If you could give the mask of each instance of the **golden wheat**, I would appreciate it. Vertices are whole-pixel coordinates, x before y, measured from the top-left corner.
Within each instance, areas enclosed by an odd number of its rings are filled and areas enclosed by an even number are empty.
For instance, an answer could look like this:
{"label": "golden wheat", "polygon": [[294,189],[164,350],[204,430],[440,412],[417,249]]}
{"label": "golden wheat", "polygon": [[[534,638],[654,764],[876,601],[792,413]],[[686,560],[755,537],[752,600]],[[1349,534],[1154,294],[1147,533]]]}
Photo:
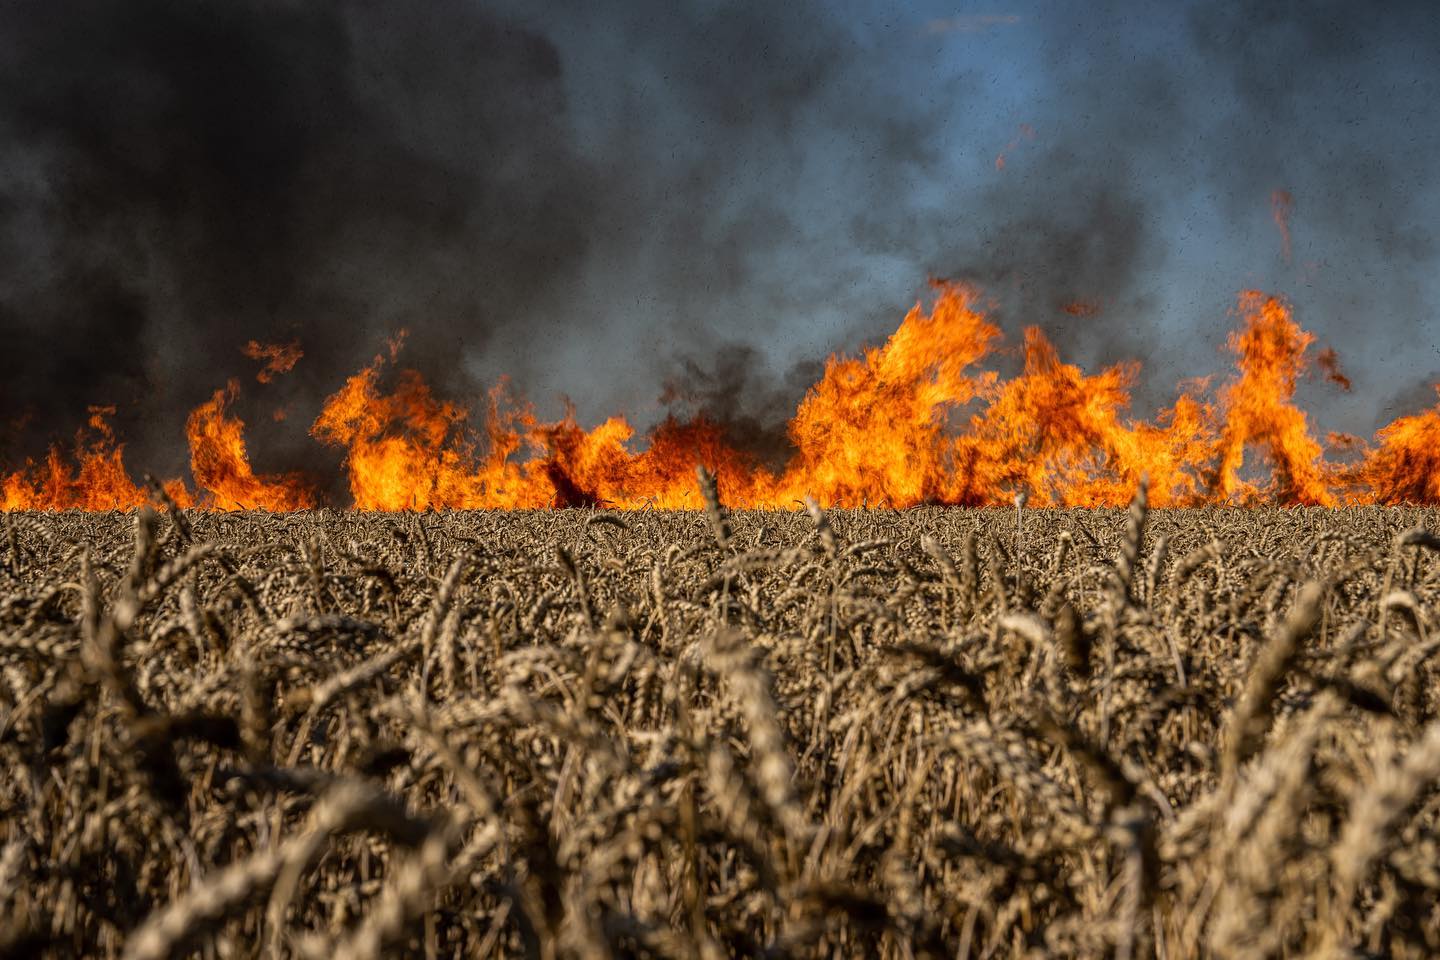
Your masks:
{"label": "golden wheat", "polygon": [[1116,957],[1433,956],[1440,954],[1440,640],[1432,628],[1440,581],[1431,513],[1406,509],[1149,511],[1142,491],[1128,511],[962,510],[745,512],[727,509],[711,475],[699,472],[702,512],[161,514],[7,514],[0,555],[0,954],[13,957],[644,956]]}

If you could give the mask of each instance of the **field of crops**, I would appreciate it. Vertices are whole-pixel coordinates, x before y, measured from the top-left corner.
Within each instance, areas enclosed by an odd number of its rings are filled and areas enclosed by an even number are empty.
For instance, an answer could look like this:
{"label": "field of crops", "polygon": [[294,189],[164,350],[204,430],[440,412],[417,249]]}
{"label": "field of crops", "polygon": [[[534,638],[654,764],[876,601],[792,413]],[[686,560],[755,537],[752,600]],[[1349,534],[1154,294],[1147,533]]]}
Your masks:
{"label": "field of crops", "polygon": [[0,945],[7,956],[522,956],[1247,957],[1434,956],[1440,953],[1440,640],[1433,635],[1440,571],[1434,513],[1400,508],[1151,511],[1138,502],[1127,511],[879,511],[385,514],[19,513],[0,517]]}

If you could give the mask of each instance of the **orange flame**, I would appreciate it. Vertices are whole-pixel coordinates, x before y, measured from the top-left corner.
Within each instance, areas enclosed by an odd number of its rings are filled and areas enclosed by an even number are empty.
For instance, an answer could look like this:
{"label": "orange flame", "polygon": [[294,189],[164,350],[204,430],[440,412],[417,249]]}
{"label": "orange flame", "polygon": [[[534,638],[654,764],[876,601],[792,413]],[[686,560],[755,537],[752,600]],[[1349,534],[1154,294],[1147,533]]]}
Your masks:
{"label": "orange flame", "polygon": [[1027,490],[1035,506],[1096,506],[1126,502],[1142,474],[1151,476],[1153,504],[1164,506],[1188,503],[1197,496],[1197,482],[1190,469],[1203,458],[1208,437],[1204,407],[1185,395],[1153,425],[1128,421],[1129,389],[1138,374],[1138,363],[1118,365],[1089,378],[1076,366],[1062,363],[1055,349],[1036,328],[1026,330],[1024,373],[1004,386],[985,412],[971,420],[970,429],[960,440],[966,488],[951,496],[952,502],[987,504],[1003,502],[1007,491]]}
{"label": "orange flame", "polygon": [[1359,465],[1349,472],[1347,479],[1361,491],[1350,497],[1351,502],[1440,504],[1440,406],[1417,414],[1401,417],[1377,432],[1377,446]]}
{"label": "orange flame", "polygon": [[190,449],[192,474],[197,485],[210,493],[204,505],[221,510],[256,509],[275,511],[303,509],[315,506],[316,499],[303,478],[297,475],[278,477],[261,477],[255,475],[248,460],[243,434],[244,424],[239,418],[227,415],[227,408],[238,393],[238,382],[232,379],[225,389],[217,391],[210,400],[195,409],[188,418],[186,431]]}
{"label": "orange flame", "polygon": [[[544,422],[501,381],[489,393],[478,420],[456,402],[437,398],[417,371],[394,368],[404,335],[331,395],[311,427],[312,437],[342,449],[352,504],[361,511],[578,506],[682,508],[700,505],[693,469],[700,462],[716,474],[722,497],[735,506],[789,507],[809,495],[828,505],[1005,505],[1024,492],[1035,506],[1122,506],[1142,476],[1150,477],[1152,503],[1161,506],[1224,504],[1440,503],[1440,407],[1398,420],[1378,432],[1373,448],[1354,438],[1330,435],[1330,446],[1346,463],[1328,463],[1293,395],[1315,338],[1296,323],[1283,300],[1252,291],[1239,296],[1240,328],[1227,339],[1238,371],[1212,395],[1207,381],[1193,381],[1153,421],[1132,417],[1129,402],[1140,364],[1122,362],[1091,375],[1064,360],[1039,329],[1025,330],[1022,373],[1008,380],[982,367],[1002,340],[970,287],[941,282],[929,310],[917,303],[886,342],[854,357],[832,356],[788,424],[794,452],[784,469],[772,473],[729,442],[725,425],[703,418],[666,418],[639,443],[631,423],[617,415],[586,431],[570,409],[558,421]],[[0,479],[4,509],[133,508],[150,499],[130,478],[109,422],[111,407],[95,407],[70,459],[58,449]],[[229,411],[239,387],[234,380],[189,415],[191,472],[205,508],[301,509],[321,503],[312,484],[298,475],[257,476],[247,459],[243,422]],[[1344,383],[1334,352],[1326,350],[1314,359],[1331,379]],[[173,480],[166,488],[181,506],[195,503],[184,484]]]}
{"label": "orange flame", "polygon": [[[698,506],[693,478],[694,463],[705,462],[715,471],[724,490],[747,491],[761,474],[748,469],[750,462],[723,442],[719,428],[702,420],[684,424],[671,420],[656,427],[647,450],[637,454],[626,448],[635,431],[623,417],[613,417],[587,433],[576,424],[572,413],[555,423],[539,423],[528,406],[513,403],[503,382],[490,392],[484,431],[488,444],[466,431],[467,412],[451,403],[436,400],[418,372],[401,370],[394,389],[386,394],[380,385],[386,358],[378,355],[370,366],[353,377],[327,402],[311,433],[324,442],[345,447],[350,488],[356,508],[377,510],[510,508],[607,504],[623,507],[655,506],[660,508]],[[537,455],[521,465],[511,458],[524,447]]]}
{"label": "orange flame", "polygon": [[419,375],[406,370],[395,394],[381,395],[378,384],[384,358],[378,355],[370,366],[354,376],[329,400],[310,431],[319,440],[346,447],[350,486],[356,508],[364,510],[422,510],[428,507],[470,505],[471,496],[485,485],[475,474],[468,445],[462,441],[448,447],[466,413],[452,404],[436,401]]}
{"label": "orange flame", "polygon": [[[115,406],[89,406],[88,433],[84,428],[76,433],[73,467],[57,445],[52,445],[43,464],[27,461],[25,467],[6,476],[0,484],[0,501],[6,511],[24,509],[53,510],[77,509],[92,511],[136,508],[152,501],[150,495],[130,478],[123,461],[124,445],[116,442],[107,418],[116,414]],[[164,484],[165,490],[179,506],[190,506],[193,500],[181,481],[175,480]]]}
{"label": "orange flame", "polygon": [[[1238,499],[1253,502],[1264,500],[1328,506],[1334,504],[1320,461],[1322,447],[1310,434],[1305,413],[1292,403],[1297,376],[1305,369],[1304,354],[1315,338],[1292,320],[1289,309],[1278,299],[1253,290],[1241,294],[1240,308],[1245,318],[1245,328],[1230,335],[1228,346],[1239,358],[1241,376],[1222,391],[1221,400],[1225,418],[1218,445],[1219,465],[1214,488],[1223,501]],[[1258,445],[1274,471],[1269,485],[1264,487],[1240,478],[1246,446]]]}
{"label": "orange flame", "polygon": [[808,494],[826,502],[886,502],[897,506],[951,498],[953,441],[945,436],[946,413],[977,398],[995,383],[996,374],[966,372],[989,353],[1001,332],[972,307],[973,291],[959,286],[942,286],[936,303],[928,316],[916,305],[884,346],[866,351],[861,359],[830,358],[821,381],[808,392],[788,430],[798,452],[782,482],[784,503]]}

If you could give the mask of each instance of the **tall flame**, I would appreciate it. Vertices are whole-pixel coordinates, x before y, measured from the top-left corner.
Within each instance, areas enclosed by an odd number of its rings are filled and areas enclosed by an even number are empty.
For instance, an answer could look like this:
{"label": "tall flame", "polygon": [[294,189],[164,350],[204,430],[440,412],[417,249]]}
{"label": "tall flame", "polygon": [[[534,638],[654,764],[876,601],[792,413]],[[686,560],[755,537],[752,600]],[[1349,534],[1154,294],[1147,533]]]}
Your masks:
{"label": "tall flame", "polygon": [[[730,442],[725,425],[701,417],[663,420],[639,444],[632,424],[618,415],[586,430],[569,409],[559,420],[544,422],[501,381],[488,393],[477,420],[468,408],[437,396],[417,371],[392,368],[400,354],[400,339],[332,393],[310,428],[313,438],[342,449],[352,506],[366,511],[601,505],[622,508],[699,506],[693,468],[699,462],[716,474],[723,498],[737,506],[788,507],[810,495],[829,505],[1004,505],[1023,492],[1035,506],[1121,506],[1146,475],[1155,505],[1247,504],[1440,503],[1440,407],[1396,420],[1378,432],[1372,447],[1355,438],[1331,438],[1348,461],[1329,463],[1294,395],[1314,341],[1279,298],[1248,290],[1239,297],[1240,328],[1227,339],[1237,370],[1212,393],[1206,381],[1195,381],[1152,421],[1130,414],[1131,390],[1141,371],[1138,362],[1118,363],[1091,375],[1065,360],[1039,329],[1024,331],[1022,372],[1008,380],[982,366],[1002,341],[971,287],[943,282],[928,310],[917,303],[886,342],[854,357],[832,356],[788,424],[794,452],[782,471],[771,472]],[[175,503],[217,509],[298,510],[322,503],[313,482],[299,475],[259,476],[249,464],[241,420],[230,411],[240,386],[233,380],[190,414],[187,429],[196,496],[178,480],[164,488]],[[70,455],[55,445],[42,463],[29,462],[0,479],[4,509],[130,509],[152,500],[129,476],[108,419],[115,408],[95,406]],[[1332,350],[1313,360],[1332,382],[1347,384]],[[248,351],[283,366],[300,355],[288,348]]]}
{"label": "tall flame", "polygon": [[280,511],[303,509],[315,506],[317,501],[304,478],[298,475],[275,477],[256,476],[249,462],[243,437],[244,423],[237,417],[228,415],[228,407],[238,392],[238,381],[231,380],[225,389],[217,391],[210,400],[195,409],[188,418],[186,431],[190,449],[192,474],[197,485],[209,493],[204,502],[207,507],[224,510],[253,509]]}
{"label": "tall flame", "polygon": [[1125,502],[1142,475],[1151,475],[1154,504],[1165,506],[1186,503],[1196,498],[1197,482],[1190,469],[1205,456],[1208,437],[1204,408],[1185,395],[1154,424],[1133,422],[1125,417],[1130,401],[1129,389],[1140,369],[1136,363],[1113,366],[1090,378],[1077,366],[1062,363],[1055,349],[1037,328],[1025,332],[1025,368],[1021,376],[1004,384],[985,412],[974,417],[960,440],[963,488],[948,498],[951,502],[982,504],[1002,502],[1007,492],[1027,491],[1035,506],[1095,506]]}
{"label": "tall flame", "polygon": [[969,370],[992,350],[1001,333],[973,307],[974,291],[960,286],[945,286],[928,316],[916,305],[884,346],[869,350],[859,359],[830,358],[821,381],[804,398],[788,430],[798,452],[782,483],[790,500],[807,493],[828,502],[910,504],[953,499],[954,439],[945,434],[946,412],[974,400],[995,385],[995,373],[970,374]]}
{"label": "tall flame", "polygon": [[[1305,367],[1304,354],[1315,338],[1298,326],[1283,301],[1255,291],[1244,292],[1239,303],[1246,322],[1243,329],[1231,334],[1227,345],[1238,357],[1241,376],[1222,391],[1221,402],[1225,414],[1218,447],[1219,465],[1213,488],[1222,500],[1271,501],[1329,506],[1334,504],[1321,463],[1321,446],[1309,433],[1306,414],[1292,402],[1297,379]],[[1240,478],[1246,447],[1258,446],[1272,467],[1272,480],[1263,487]]]}

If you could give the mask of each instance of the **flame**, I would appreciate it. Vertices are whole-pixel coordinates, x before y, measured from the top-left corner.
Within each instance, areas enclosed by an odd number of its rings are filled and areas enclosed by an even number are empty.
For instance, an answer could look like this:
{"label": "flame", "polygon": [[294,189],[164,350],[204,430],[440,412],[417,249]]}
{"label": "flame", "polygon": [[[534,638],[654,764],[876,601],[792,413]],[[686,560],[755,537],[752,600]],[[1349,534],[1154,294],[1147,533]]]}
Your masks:
{"label": "flame", "polygon": [[[854,356],[832,356],[788,423],[793,454],[781,470],[771,472],[731,442],[726,425],[702,417],[666,419],[642,436],[618,414],[586,430],[569,407],[557,421],[542,421],[502,378],[477,411],[436,395],[418,372],[398,366],[404,333],[329,396],[309,430],[315,439],[342,450],[352,507],[362,510],[493,509],[578,506],[692,508],[700,505],[693,469],[698,462],[715,474],[722,497],[734,506],[788,508],[809,495],[828,506],[1005,505],[1022,496],[1037,507],[1124,505],[1145,475],[1156,506],[1238,504],[1440,503],[1440,407],[1398,419],[1378,432],[1372,442],[1331,434],[1326,441],[1339,462],[1329,462],[1293,395],[1315,338],[1299,326],[1284,300],[1251,290],[1238,297],[1239,328],[1226,341],[1237,370],[1212,391],[1208,380],[1186,381],[1170,406],[1151,419],[1136,418],[1129,407],[1141,365],[1123,361],[1090,374],[1066,360],[1037,327],[1023,332],[1023,369],[1008,379],[985,367],[1003,340],[972,287],[939,282],[931,305],[915,304],[889,339]],[[47,457],[0,478],[4,509],[129,509],[151,501],[146,490],[131,480],[109,421],[115,408],[94,406],[70,453],[52,445]],[[259,476],[248,462],[243,422],[230,411],[240,386],[233,380],[190,414],[186,427],[199,506],[211,509],[297,510],[322,503],[313,483],[300,475]],[[1349,388],[1332,349],[1313,358],[1328,378]],[[179,506],[198,505],[183,482],[171,481],[165,489]]]}
{"label": "flame", "polygon": [[188,418],[186,430],[191,456],[191,471],[197,486],[208,491],[205,506],[222,510],[257,509],[276,511],[303,509],[316,506],[316,499],[304,478],[297,475],[278,477],[255,476],[249,462],[243,437],[244,423],[239,418],[228,415],[227,409],[238,393],[238,382],[232,379],[225,389],[216,391],[210,400],[195,409]]}
{"label": "flame", "polygon": [[[1440,406],[1417,414],[1401,417],[1381,429],[1376,436],[1377,445],[1360,464],[1349,472],[1347,480],[1361,491],[1348,499],[1353,502],[1440,504]],[[1434,387],[1440,394],[1440,383]]]}
{"label": "flame", "polygon": [[945,285],[928,317],[917,304],[883,347],[870,349],[859,359],[830,358],[821,381],[807,393],[788,429],[798,454],[782,480],[784,504],[808,494],[826,502],[911,504],[952,499],[954,441],[945,435],[946,413],[992,389],[995,373],[970,374],[969,369],[989,353],[1001,332],[973,308],[974,291],[961,286]]}
{"label": "flame", "polygon": [[[1266,501],[1332,506],[1336,500],[1327,488],[1325,472],[1321,464],[1321,446],[1309,433],[1306,414],[1292,402],[1296,381],[1305,366],[1304,354],[1315,338],[1297,325],[1283,301],[1252,290],[1241,294],[1240,308],[1245,320],[1245,328],[1230,335],[1227,346],[1238,356],[1241,375],[1220,394],[1224,417],[1217,450],[1219,463],[1214,488],[1221,500]],[[1245,448],[1257,445],[1272,467],[1272,478],[1263,485],[1241,479]]]}
{"label": "flame", "polygon": [[1095,506],[1124,503],[1144,474],[1152,479],[1152,502],[1161,507],[1194,501],[1199,486],[1192,467],[1203,458],[1209,437],[1205,408],[1185,394],[1153,424],[1137,423],[1125,417],[1130,401],[1129,390],[1140,370],[1137,363],[1120,364],[1088,378],[1079,367],[1061,362],[1057,352],[1036,327],[1025,331],[1025,368],[1022,375],[1006,383],[983,414],[975,416],[961,441],[964,488],[951,494],[952,503],[998,504],[1006,491],[1027,491],[1035,506]]}
{"label": "flame", "polygon": [[457,433],[466,412],[452,404],[437,401],[417,373],[405,371],[394,394],[381,394],[378,383],[385,358],[378,355],[371,365],[350,378],[328,401],[310,431],[317,439],[347,448],[346,464],[355,507],[362,510],[421,510],[434,506],[472,506],[485,490],[484,480],[475,474],[470,447]]}
{"label": "flame", "polygon": [[[132,480],[124,466],[124,445],[116,441],[108,420],[117,411],[113,405],[96,405],[88,408],[87,428],[77,431],[72,464],[57,445],[52,445],[43,463],[28,461],[24,467],[4,477],[0,484],[0,502],[5,510],[55,510],[76,509],[93,511],[135,508],[153,502],[148,492]],[[193,501],[182,481],[173,480],[163,484],[166,492],[179,506],[191,506]]]}
{"label": "flame", "polygon": [[[328,400],[311,433],[322,441],[345,448],[350,489],[356,508],[377,510],[470,509],[597,505],[670,508],[699,506],[693,480],[694,464],[704,462],[716,473],[723,488],[743,497],[764,474],[724,442],[720,428],[702,419],[684,423],[671,419],[657,427],[646,450],[637,454],[626,447],[635,431],[623,417],[612,417],[588,432],[577,425],[572,411],[555,423],[539,423],[529,406],[513,401],[504,381],[489,393],[483,441],[467,429],[467,412],[454,404],[437,400],[417,372],[402,369],[388,393],[380,388],[387,357],[378,356]],[[524,464],[511,459],[523,449],[536,455]]]}

